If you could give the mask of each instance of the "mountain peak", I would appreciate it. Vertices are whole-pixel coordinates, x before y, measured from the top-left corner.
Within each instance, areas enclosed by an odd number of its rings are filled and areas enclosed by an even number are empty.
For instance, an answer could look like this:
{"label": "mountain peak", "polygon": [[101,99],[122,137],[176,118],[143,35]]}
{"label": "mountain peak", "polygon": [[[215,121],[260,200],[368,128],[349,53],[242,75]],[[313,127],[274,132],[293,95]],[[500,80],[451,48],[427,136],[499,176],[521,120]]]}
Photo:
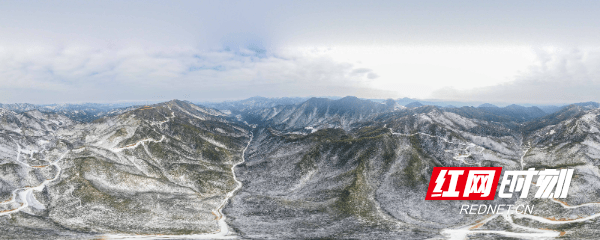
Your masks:
{"label": "mountain peak", "polygon": [[410,103],[406,105],[405,106],[405,107],[410,108],[415,108],[419,107],[424,106],[424,105],[417,101]]}
{"label": "mountain peak", "polygon": [[485,103],[480,105],[479,104],[478,108],[498,108],[498,106],[488,103]]}
{"label": "mountain peak", "polygon": [[574,104],[582,107],[591,108],[600,108],[600,104],[596,102],[593,102],[589,101],[591,102],[586,102],[576,103]]}
{"label": "mountain peak", "polygon": [[515,104],[511,104],[511,105],[504,107],[507,109],[525,109],[526,107],[519,105]]}

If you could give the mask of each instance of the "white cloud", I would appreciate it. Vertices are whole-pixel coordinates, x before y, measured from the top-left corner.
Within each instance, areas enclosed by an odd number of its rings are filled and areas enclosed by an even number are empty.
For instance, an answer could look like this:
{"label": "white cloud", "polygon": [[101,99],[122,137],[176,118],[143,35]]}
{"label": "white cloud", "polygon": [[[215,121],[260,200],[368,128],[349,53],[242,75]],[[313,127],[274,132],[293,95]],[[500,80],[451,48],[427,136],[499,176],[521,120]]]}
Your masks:
{"label": "white cloud", "polygon": [[382,92],[370,89],[366,83],[375,76],[371,69],[355,68],[352,64],[335,61],[326,56],[320,55],[306,54],[299,51],[284,51],[280,53],[243,49],[224,51],[203,51],[191,48],[96,48],[84,46],[72,46],[63,48],[47,47],[28,48],[4,47],[0,52],[0,88],[4,92],[2,102],[41,102],[144,100],[158,95],[166,99],[184,97],[191,100],[211,100],[244,98],[258,95],[277,97],[283,96],[336,95],[355,95],[369,97]]}
{"label": "white cloud", "polygon": [[[461,90],[494,85],[511,81],[520,71],[527,70],[527,67],[534,63],[535,55],[531,48],[527,46],[468,45],[413,45],[411,46],[338,46],[319,50],[322,54],[330,56],[337,61],[356,63],[357,67],[368,69],[372,69],[370,86],[377,89],[393,90],[396,96],[380,96],[383,97],[405,97],[428,98],[434,90],[448,86]],[[374,78],[374,72],[378,77]]]}
{"label": "white cloud", "polygon": [[442,99],[468,101],[525,103],[556,104],[591,101],[600,101],[600,51],[596,49],[572,49],[546,48],[536,50],[537,61],[535,65],[531,66],[528,70],[517,76],[514,81],[497,85],[464,90],[459,90],[452,88],[445,88],[435,91],[432,97]]}

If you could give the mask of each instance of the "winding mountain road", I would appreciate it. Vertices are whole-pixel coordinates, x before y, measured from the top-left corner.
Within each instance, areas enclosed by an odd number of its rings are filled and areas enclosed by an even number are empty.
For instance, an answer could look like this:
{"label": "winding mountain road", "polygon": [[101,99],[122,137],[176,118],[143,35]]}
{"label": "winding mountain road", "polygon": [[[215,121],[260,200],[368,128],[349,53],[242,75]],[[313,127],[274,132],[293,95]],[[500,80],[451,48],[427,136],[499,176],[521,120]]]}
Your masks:
{"label": "winding mountain road", "polygon": [[242,152],[242,157],[241,161],[233,165],[231,168],[234,180],[237,185],[233,190],[227,193],[225,198],[215,211],[213,209],[213,214],[217,215],[219,230],[212,233],[206,234],[180,235],[140,235],[118,234],[109,234],[103,236],[110,239],[234,239],[239,237],[235,235],[230,235],[229,226],[226,221],[226,217],[222,211],[229,201],[234,195],[242,186],[242,182],[237,179],[235,172],[235,167],[245,162],[245,156],[246,152],[250,145],[252,141],[254,136],[252,131],[250,131],[250,138],[246,146]]}
{"label": "winding mountain road", "polygon": [[[14,203],[21,204],[18,208],[7,210],[0,212],[0,216],[8,215],[19,212],[26,208],[30,206],[39,209],[43,209],[46,207],[38,202],[33,193],[33,191],[41,192],[48,184],[58,179],[62,170],[58,164],[58,162],[64,158],[69,152],[68,150],[58,159],[48,165],[40,168],[45,168],[50,166],[54,166],[57,168],[57,172],[52,179],[47,179],[39,185],[35,187],[30,187],[18,188],[13,190],[11,199],[0,204],[1,205]],[[30,167],[32,167],[25,163],[18,160],[19,157],[22,150],[18,144],[18,150],[17,161]]]}

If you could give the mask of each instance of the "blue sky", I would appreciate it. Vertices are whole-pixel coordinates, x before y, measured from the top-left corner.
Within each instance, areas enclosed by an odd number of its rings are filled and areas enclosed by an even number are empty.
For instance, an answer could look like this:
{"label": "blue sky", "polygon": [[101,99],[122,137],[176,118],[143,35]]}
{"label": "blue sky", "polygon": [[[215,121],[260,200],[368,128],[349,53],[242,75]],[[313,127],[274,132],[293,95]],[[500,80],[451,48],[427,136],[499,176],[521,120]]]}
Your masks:
{"label": "blue sky", "polygon": [[406,97],[486,102],[504,102],[545,104],[600,100],[600,32],[599,3],[590,1],[498,1],[304,1],[1,1],[0,9],[0,103],[20,102],[41,103],[81,102],[158,101],[177,98],[195,101],[215,101],[240,99],[258,95],[267,97],[326,96],[342,96],[351,95],[368,98],[395,98]]}

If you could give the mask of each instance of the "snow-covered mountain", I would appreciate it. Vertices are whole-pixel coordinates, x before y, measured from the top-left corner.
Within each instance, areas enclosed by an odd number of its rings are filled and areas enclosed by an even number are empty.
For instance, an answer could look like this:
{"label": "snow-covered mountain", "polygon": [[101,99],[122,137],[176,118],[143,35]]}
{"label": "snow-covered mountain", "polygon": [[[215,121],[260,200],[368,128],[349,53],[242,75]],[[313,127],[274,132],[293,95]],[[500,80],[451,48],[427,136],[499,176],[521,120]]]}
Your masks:
{"label": "snow-covered mountain", "polygon": [[119,114],[136,108],[140,106],[140,104],[134,103],[106,104],[89,103],[77,104],[52,104],[38,105],[23,103],[16,103],[14,104],[0,104],[0,108],[13,111],[19,113],[35,110],[45,113],[55,113],[64,115],[75,121],[88,122],[95,120],[104,116],[110,116]]}
{"label": "snow-covered mountain", "polygon": [[246,112],[246,118],[253,122],[288,130],[296,130],[307,129],[312,130],[328,128],[339,128],[350,129],[354,123],[362,122],[371,120],[382,113],[398,110],[399,106],[392,102],[377,103],[367,100],[362,100],[355,97],[347,97],[336,100],[332,100],[324,98],[312,98],[300,104],[290,105],[281,105],[262,109],[258,111]]}
{"label": "snow-covered mountain", "polygon": [[[591,103],[569,105],[549,115],[537,107],[510,106],[502,108],[490,106],[451,108],[426,105],[406,108],[391,100],[381,103],[350,97],[339,99],[312,98],[302,102],[282,102],[257,99],[216,109],[176,100],[158,104],[125,109],[88,121],[82,121],[61,111],[45,112],[36,108],[16,111],[0,108],[0,230],[5,238],[72,238],[133,237],[142,234],[149,238],[217,238],[226,236],[255,239],[339,238],[344,239],[403,239],[448,238],[452,236],[497,238],[510,237],[528,237],[543,234],[582,239],[597,235],[600,183],[600,109]],[[519,199],[519,203],[536,205],[534,215],[459,215],[458,210],[462,204],[480,204],[467,201],[424,201],[432,170],[435,166],[494,166],[509,170],[556,168],[576,169],[567,198],[560,201],[552,199]],[[498,199],[484,204],[513,204],[517,199]]]}
{"label": "snow-covered mountain", "polygon": [[58,225],[65,229],[93,234],[100,233],[156,234],[206,233],[218,230],[219,226],[214,219],[221,216],[219,211],[226,194],[237,186],[230,168],[241,158],[242,150],[250,138],[249,129],[246,125],[229,121],[218,111],[179,101],[172,101],[166,103],[143,107],[115,116],[103,118],[93,122],[75,124],[66,117],[61,118],[35,111],[20,114],[8,111],[3,116],[2,148],[3,159],[1,163],[3,174],[0,178],[2,185],[1,214],[9,219],[20,219],[23,214],[42,217],[46,222]]}

